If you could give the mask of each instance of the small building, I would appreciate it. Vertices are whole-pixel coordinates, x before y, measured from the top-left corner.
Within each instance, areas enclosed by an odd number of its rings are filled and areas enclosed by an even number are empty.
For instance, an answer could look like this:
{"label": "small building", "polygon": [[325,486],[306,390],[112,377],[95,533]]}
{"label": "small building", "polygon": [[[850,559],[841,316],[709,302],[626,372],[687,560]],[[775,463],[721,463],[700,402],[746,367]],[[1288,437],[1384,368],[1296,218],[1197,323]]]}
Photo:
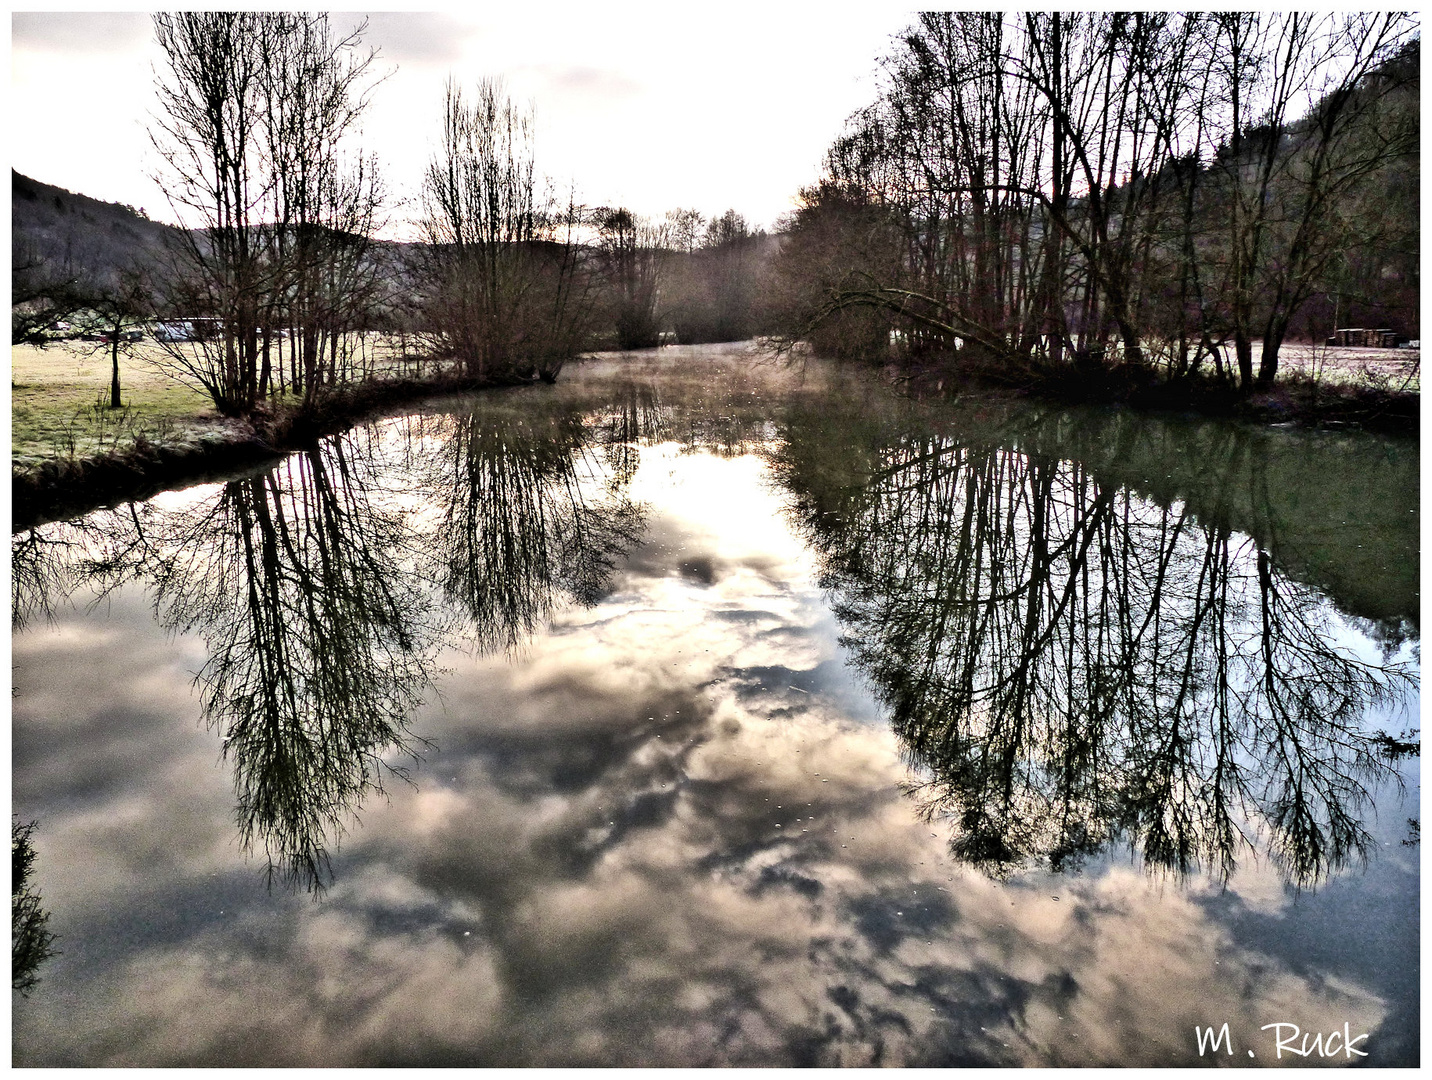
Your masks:
{"label": "small building", "polygon": [[1343,328],[1335,330],[1333,336],[1326,341],[1328,345],[1363,347],[1396,348],[1398,343],[1398,334],[1390,328]]}

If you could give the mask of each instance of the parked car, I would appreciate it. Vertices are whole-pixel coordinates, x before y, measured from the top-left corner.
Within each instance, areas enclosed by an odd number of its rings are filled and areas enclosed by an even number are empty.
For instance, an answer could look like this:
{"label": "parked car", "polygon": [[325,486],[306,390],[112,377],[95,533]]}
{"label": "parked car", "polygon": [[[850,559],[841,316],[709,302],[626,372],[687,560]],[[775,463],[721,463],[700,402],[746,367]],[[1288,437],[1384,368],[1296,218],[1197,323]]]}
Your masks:
{"label": "parked car", "polygon": [[180,321],[162,322],[154,325],[152,333],[155,340],[161,342],[184,342],[196,340],[195,331],[192,321]]}
{"label": "parked car", "polygon": [[161,322],[154,325],[152,331],[155,341],[171,342],[208,341],[220,335],[223,325],[222,320],[215,318],[195,318],[190,319]]}

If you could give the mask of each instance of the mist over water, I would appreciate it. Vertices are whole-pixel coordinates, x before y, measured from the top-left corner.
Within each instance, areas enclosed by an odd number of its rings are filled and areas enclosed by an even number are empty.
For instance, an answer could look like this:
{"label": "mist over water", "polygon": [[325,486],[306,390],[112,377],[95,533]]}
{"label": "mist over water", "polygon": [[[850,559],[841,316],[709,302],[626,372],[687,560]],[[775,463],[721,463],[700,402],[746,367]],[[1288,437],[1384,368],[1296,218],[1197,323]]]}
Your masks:
{"label": "mist over water", "polygon": [[1417,444],[1368,436],[1286,432],[1002,400],[913,403],[833,367],[755,365],[732,349],[687,347],[569,366],[560,383],[451,400],[334,438],[262,472],[14,535],[14,814],[36,822],[32,879],[58,940],[13,1012],[15,1065],[1187,1065],[1201,1062],[1194,1027],[1228,1027],[1237,1064],[1277,1063],[1270,1023],[1361,1035],[1368,1065],[1418,1061],[1417,805],[1418,585]]}

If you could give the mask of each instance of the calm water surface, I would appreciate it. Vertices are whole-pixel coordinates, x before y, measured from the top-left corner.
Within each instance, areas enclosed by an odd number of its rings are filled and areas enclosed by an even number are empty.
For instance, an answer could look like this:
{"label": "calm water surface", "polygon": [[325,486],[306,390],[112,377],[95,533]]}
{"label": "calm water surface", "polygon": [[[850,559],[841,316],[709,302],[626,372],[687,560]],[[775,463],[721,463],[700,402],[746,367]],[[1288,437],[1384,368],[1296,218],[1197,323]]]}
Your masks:
{"label": "calm water surface", "polygon": [[373,424],[259,472],[14,536],[13,814],[36,823],[33,879],[57,938],[29,995],[13,997],[17,1065],[1197,1065],[1197,1029],[1229,1027],[1216,1058],[1229,1065],[1418,1063],[1417,444],[1022,404],[905,402],[835,370],[749,367],[729,349],[685,349],[570,368],[558,386],[486,394]]}

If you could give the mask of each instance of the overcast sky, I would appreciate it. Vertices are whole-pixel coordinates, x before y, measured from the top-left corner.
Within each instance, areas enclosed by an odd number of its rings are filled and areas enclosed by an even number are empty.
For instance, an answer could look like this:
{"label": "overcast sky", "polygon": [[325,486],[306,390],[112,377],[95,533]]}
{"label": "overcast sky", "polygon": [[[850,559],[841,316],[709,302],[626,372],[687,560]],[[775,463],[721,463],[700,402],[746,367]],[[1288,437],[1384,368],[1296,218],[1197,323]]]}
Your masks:
{"label": "overcast sky", "polygon": [[[851,112],[873,99],[876,62],[911,16],[897,5],[735,4],[589,4],[488,5],[464,11],[371,13],[367,41],[378,49],[387,80],[374,91],[362,144],[379,153],[394,194],[413,197],[438,133],[444,81],[451,75],[468,85],[483,75],[504,75],[514,97],[536,108],[538,168],[589,204],[622,205],[653,216],[680,205],[711,215],[734,207],[753,223],[769,227],[790,208],[799,187],[816,179],[822,154]],[[9,125],[11,166],[35,179],[99,198],[145,207],[151,217],[173,219],[151,176],[158,164],[145,130],[156,107],[152,71],[160,63],[147,14],[16,12],[12,16],[12,71]],[[361,16],[333,12],[335,28],[352,27]]]}

